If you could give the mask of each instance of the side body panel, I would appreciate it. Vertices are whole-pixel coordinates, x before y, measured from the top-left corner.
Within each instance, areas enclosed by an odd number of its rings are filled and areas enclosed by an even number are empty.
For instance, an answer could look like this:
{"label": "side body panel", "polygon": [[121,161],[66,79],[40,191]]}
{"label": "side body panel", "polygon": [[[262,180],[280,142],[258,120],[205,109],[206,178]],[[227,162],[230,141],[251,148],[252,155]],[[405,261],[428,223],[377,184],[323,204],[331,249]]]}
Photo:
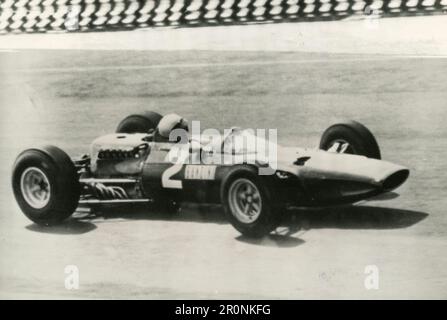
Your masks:
{"label": "side body panel", "polygon": [[151,146],[151,152],[144,164],[142,175],[143,188],[146,195],[151,198],[156,198],[161,195],[175,199],[179,201],[185,201],[207,203],[221,203],[220,195],[222,183],[225,178],[235,165],[241,164],[236,160],[226,164],[220,164],[206,161],[203,154],[200,149],[193,150],[186,145],[184,157],[180,151],[178,145],[166,143],[156,143]]}
{"label": "side body panel", "polygon": [[[146,140],[146,135],[135,134],[123,135],[114,134],[101,137],[94,141],[91,152],[93,176],[97,178],[132,177],[138,181],[145,197],[154,199],[163,196],[183,201],[191,201],[213,203],[219,203],[222,182],[235,165],[239,165],[250,158],[250,165],[259,168],[266,164],[256,153],[238,154],[224,153],[229,156],[230,162],[220,162],[206,161],[224,154],[206,149],[200,143],[195,145],[191,143],[182,144],[151,142]],[[328,152],[313,149],[289,148],[278,146],[277,161],[273,175],[263,176],[263,180],[275,194],[275,200],[286,204],[299,206],[326,205],[355,202],[396,188],[407,179],[409,172],[407,168],[384,161],[372,159],[361,156]]]}

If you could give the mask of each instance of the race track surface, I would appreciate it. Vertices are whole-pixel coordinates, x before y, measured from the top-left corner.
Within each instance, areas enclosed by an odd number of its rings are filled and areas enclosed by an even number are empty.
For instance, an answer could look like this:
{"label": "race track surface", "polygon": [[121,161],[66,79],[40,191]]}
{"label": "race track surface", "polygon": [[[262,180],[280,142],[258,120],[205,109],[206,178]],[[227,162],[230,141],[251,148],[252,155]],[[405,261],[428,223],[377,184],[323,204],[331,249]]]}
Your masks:
{"label": "race track surface", "polygon": [[[358,52],[352,53],[237,51],[216,50],[148,51],[11,49],[0,51],[0,254],[0,298],[245,298],[280,298],[285,299],[326,298],[447,298],[447,228],[445,186],[447,167],[447,103],[447,59],[431,55],[371,55]],[[143,207],[104,208],[92,216],[80,211],[62,226],[46,228],[35,225],[25,218],[16,205],[10,186],[10,175],[15,156],[25,147],[46,143],[58,145],[72,155],[88,152],[88,143],[97,136],[113,131],[121,119],[129,113],[151,109],[161,113],[176,112],[191,120],[200,120],[203,128],[277,128],[280,144],[316,147],[324,129],[338,119],[351,118],[364,123],[375,133],[385,159],[408,166],[412,172],[408,182],[387,199],[375,199],[350,207],[290,211],[286,222],[271,236],[256,241],[244,238],[226,222],[219,206],[185,204],[178,215],[150,211]],[[64,267],[76,264],[80,273],[80,289],[67,291],[64,286]],[[368,264],[377,266],[380,273],[378,290],[365,290],[365,268]]]}

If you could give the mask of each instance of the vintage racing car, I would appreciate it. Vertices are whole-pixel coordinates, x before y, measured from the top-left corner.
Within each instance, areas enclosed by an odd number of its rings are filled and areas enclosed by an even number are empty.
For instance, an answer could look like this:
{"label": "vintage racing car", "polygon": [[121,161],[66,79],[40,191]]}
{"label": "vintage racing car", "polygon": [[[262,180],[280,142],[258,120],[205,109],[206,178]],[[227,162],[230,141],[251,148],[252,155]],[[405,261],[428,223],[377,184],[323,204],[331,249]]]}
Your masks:
{"label": "vintage racing car", "polygon": [[[93,205],[150,202],[165,209],[175,210],[182,201],[222,204],[227,218],[238,231],[247,236],[258,237],[268,234],[278,226],[285,208],[292,206],[323,206],[353,203],[396,189],[409,177],[409,170],[405,167],[381,160],[379,147],[372,133],[364,125],[353,121],[342,122],[331,126],[323,133],[319,148],[313,149],[286,147],[274,144],[276,161],[274,168],[264,154],[249,144],[236,144],[235,137],[252,137],[252,132],[233,127],[227,134],[216,136],[188,137],[171,141],[173,131],[187,132],[188,126],[181,117],[171,114],[164,117],[154,112],[129,115],[119,123],[116,133],[102,136],[92,142],[89,153],[73,160],[63,151],[55,146],[27,149],[18,156],[13,168],[12,181],[14,194],[19,206],[26,216],[37,224],[50,225],[58,223],[69,217],[80,204]],[[271,169],[271,174],[260,174],[261,169]],[[265,141],[258,137],[254,137],[255,145]]]}

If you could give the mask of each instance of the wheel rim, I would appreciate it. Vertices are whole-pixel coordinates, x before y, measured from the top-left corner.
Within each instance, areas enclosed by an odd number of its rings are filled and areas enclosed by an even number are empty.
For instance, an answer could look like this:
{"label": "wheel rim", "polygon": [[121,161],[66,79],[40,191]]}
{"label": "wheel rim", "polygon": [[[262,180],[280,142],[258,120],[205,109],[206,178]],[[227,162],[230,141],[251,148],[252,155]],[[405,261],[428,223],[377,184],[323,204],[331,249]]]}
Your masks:
{"label": "wheel rim", "polygon": [[260,192],[256,185],[251,181],[245,178],[241,178],[236,180],[231,184],[228,195],[229,199],[229,205],[232,213],[240,222],[245,223],[252,223],[258,218],[261,213],[262,209],[262,200]]}
{"label": "wheel rim", "polygon": [[331,152],[349,154],[356,154],[356,152],[352,144],[351,144],[347,141],[343,139],[336,139],[330,143],[328,148],[327,151]]}
{"label": "wheel rim", "polygon": [[36,209],[40,209],[46,206],[50,200],[51,188],[48,177],[46,175],[42,170],[36,167],[30,167],[23,172],[21,176],[20,185],[22,194],[26,202],[32,207]]}

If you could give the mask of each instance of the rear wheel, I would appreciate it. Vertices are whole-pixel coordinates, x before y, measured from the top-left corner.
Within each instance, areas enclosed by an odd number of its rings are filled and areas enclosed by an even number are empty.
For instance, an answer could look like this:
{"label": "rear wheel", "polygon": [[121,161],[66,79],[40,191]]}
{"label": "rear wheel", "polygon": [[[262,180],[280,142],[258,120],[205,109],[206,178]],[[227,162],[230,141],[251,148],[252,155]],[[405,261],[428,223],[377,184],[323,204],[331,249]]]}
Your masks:
{"label": "rear wheel", "polygon": [[339,153],[343,153],[361,155],[371,158],[377,159],[381,159],[381,153],[377,142],[374,136],[368,128],[360,123],[355,121],[349,121],[340,123],[331,126],[324,132],[320,141],[320,149]]}
{"label": "rear wheel", "polygon": [[154,112],[150,111],[146,111],[146,112],[135,114],[130,115],[122,120],[119,124],[116,130],[116,133],[147,133],[151,130],[154,130],[157,126],[162,117],[159,113]]}
{"label": "rear wheel", "polygon": [[229,175],[223,182],[221,198],[227,218],[236,229],[244,235],[251,237],[261,237],[267,235],[279,225],[280,219],[280,210],[273,204],[270,191],[269,189],[256,173],[250,168],[239,168]]}
{"label": "rear wheel", "polygon": [[75,210],[78,204],[80,193],[79,183],[75,166],[67,154],[60,149],[52,146],[48,146],[41,149],[30,149],[23,152],[19,155],[15,163],[13,171],[12,180],[14,195],[22,211],[29,219],[38,224],[47,225],[55,224],[62,221],[70,216]]}

